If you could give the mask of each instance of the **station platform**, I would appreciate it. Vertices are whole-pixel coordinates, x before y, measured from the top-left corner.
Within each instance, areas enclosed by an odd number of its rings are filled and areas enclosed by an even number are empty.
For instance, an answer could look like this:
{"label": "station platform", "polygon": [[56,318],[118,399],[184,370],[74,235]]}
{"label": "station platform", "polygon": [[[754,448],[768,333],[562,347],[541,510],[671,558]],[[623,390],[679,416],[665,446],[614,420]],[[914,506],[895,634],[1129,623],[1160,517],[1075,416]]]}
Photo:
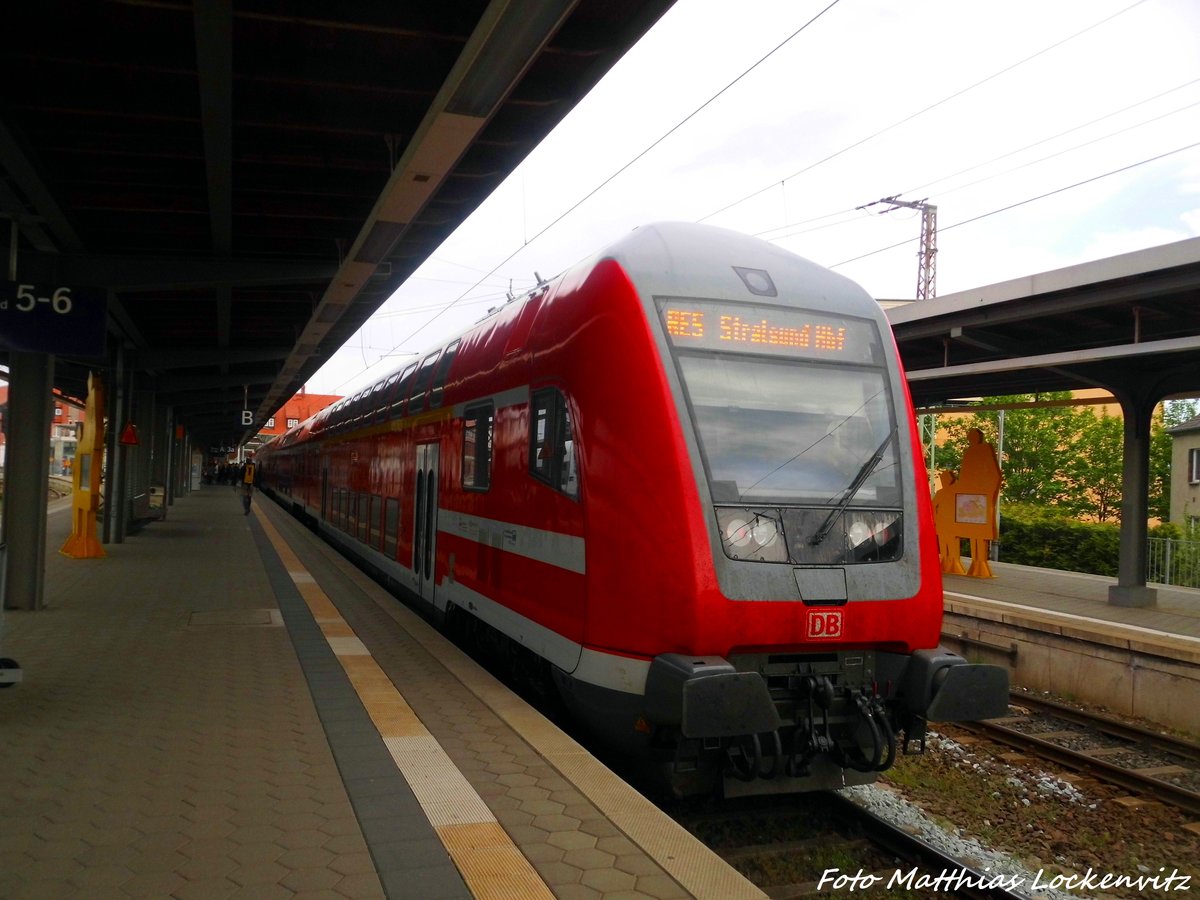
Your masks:
{"label": "station platform", "polygon": [[[231,488],[210,485],[177,500],[164,520],[107,549],[106,560],[72,560],[57,554],[69,528],[69,508],[59,502],[49,517],[45,610],[5,613],[0,625],[0,654],[19,660],[26,679],[0,696],[0,898],[471,898],[736,898],[764,895],[411,612],[267,499],[259,497],[247,517]],[[1018,671],[1059,688],[1098,689],[1119,710],[1123,694],[1183,710],[1196,710],[1200,667],[1200,591],[1158,587],[1158,605],[1142,610],[1107,604],[1110,579],[996,563],[994,579],[946,577],[947,632],[962,632],[999,651],[1020,645]]]}
{"label": "station platform", "polygon": [[996,562],[990,564],[996,578],[986,579],[955,575],[943,576],[947,610],[1004,606],[1006,615],[1026,618],[1052,628],[1059,625],[1150,645],[1158,649],[1175,649],[1186,658],[1200,662],[1200,590],[1153,584],[1149,585],[1156,593],[1156,605],[1149,607],[1124,607],[1108,603],[1108,588],[1116,583],[1114,578],[1081,573],[1022,566]]}
{"label": "station platform", "polygon": [[106,559],[72,560],[57,554],[69,530],[69,512],[54,510],[48,522],[46,610],[5,612],[0,623],[0,654],[19,661],[25,680],[0,692],[0,898],[423,898],[751,898],[762,893],[411,612],[263,496],[246,516],[230,488],[210,485],[177,500],[165,519],[106,549]]}
{"label": "station platform", "polygon": [[1012,684],[1105,708],[1116,714],[1136,717],[1169,729],[1200,735],[1200,591],[1153,584],[1156,603],[1148,607],[1124,607],[1108,603],[1108,590],[1115,578],[992,562],[993,579],[949,575],[944,577],[943,643],[969,658],[1008,666]]}

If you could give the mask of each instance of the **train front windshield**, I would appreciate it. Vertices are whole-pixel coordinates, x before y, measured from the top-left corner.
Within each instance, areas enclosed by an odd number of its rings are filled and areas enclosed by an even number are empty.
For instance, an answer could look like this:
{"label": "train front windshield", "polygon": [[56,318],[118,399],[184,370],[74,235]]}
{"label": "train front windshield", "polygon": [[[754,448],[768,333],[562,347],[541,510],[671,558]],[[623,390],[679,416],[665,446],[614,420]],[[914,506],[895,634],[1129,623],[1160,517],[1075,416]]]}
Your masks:
{"label": "train front windshield", "polygon": [[[855,561],[855,542],[847,530],[857,522],[872,532],[872,562],[899,554],[898,542],[880,557],[877,531],[898,531],[900,503],[899,444],[882,340],[874,321],[779,307],[674,299],[660,302],[660,309],[703,459],[710,490],[729,556],[760,561],[820,562]],[[787,541],[751,541],[751,535],[776,537],[787,531]],[[770,553],[757,545],[771,543]]]}

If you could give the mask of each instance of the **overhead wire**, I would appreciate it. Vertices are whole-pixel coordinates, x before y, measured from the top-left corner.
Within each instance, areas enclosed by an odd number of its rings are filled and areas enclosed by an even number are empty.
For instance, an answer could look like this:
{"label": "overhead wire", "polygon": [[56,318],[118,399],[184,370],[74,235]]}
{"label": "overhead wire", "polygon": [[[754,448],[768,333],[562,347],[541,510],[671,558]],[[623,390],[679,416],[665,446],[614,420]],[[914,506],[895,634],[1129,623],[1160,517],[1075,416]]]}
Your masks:
{"label": "overhead wire", "polygon": [[[1200,141],[1155,156],[1052,190],[946,226],[939,226],[939,234],[1028,204],[1064,192],[1155,162],[1200,146]],[[830,265],[829,268],[836,268],[893,249],[907,245],[919,240],[918,236]]]}
{"label": "overhead wire", "polygon": [[[393,353],[451,309],[461,304],[471,293],[534,241],[542,236],[651,151],[809,27],[841,1],[833,0],[829,4],[703,103],[607,177],[501,261],[458,297],[440,307],[436,313],[392,348]],[[702,222],[834,159],[895,129],[1119,17],[1143,4],[1147,0],[1136,0],[1131,4],[1058,41],[879,130],[868,136],[793,173],[780,181],[776,180],[769,185],[715,211],[696,221]],[[942,231],[1066,190],[1088,182],[1081,182],[963,222],[944,227]],[[806,224],[850,212],[846,211],[828,214],[796,224]],[[355,376],[343,382],[339,388],[359,377],[381,360],[377,360]],[[834,227],[848,222],[835,222],[820,227]],[[893,248],[887,247],[864,255],[868,256]],[[794,235],[789,234],[767,239],[778,240]],[[892,246],[902,246],[912,241],[905,241]],[[854,260],[847,260],[837,265],[843,265]]]}
{"label": "overhead wire", "polygon": [[1059,157],[1071,152],[1088,147],[1117,136],[1199,106],[1200,100],[1144,121],[1072,146],[987,176],[939,192],[939,196],[945,196],[985,182]]}
{"label": "overhead wire", "polygon": [[[1132,110],[1200,82],[1197,78],[1089,120],[950,174],[900,192],[897,196],[923,191],[957,177],[982,168]],[[779,241],[799,235],[861,221],[860,211],[855,207],[824,214],[757,232],[755,236],[771,241]],[[1030,162],[939,192],[941,196],[999,177],[1096,143],[1195,107],[1199,100],[1152,118]],[[845,215],[851,216],[837,222],[780,234],[774,233]]]}
{"label": "overhead wire", "polygon": [[[758,67],[813,24],[842,0],[832,0],[827,5],[717,92],[601,182],[552,221],[501,261],[474,285],[407,336],[393,350],[410,340],[459,303],[486,279],[490,277],[502,266],[508,263],[531,243],[539,238],[637,162]],[[361,372],[339,385],[339,389],[362,375]],[[364,372],[370,369],[374,364],[365,368]]]}
{"label": "overhead wire", "polygon": [[[1042,139],[951,174],[909,189],[903,193],[914,193],[1003,160],[1017,154],[1073,133],[1162,98],[1190,86],[1200,83],[1200,78],[1196,78],[1151,96]],[[1185,109],[1196,104],[1191,104]]]}
{"label": "overhead wire", "polygon": [[1014,63],[915,112],[908,115],[873,133],[793,173],[782,180],[776,179],[769,184],[697,220],[703,222],[768,191],[780,184],[802,175],[907,123],[1063,45],[1095,29],[1143,4],[1148,0],[1136,0],[1132,4]]}

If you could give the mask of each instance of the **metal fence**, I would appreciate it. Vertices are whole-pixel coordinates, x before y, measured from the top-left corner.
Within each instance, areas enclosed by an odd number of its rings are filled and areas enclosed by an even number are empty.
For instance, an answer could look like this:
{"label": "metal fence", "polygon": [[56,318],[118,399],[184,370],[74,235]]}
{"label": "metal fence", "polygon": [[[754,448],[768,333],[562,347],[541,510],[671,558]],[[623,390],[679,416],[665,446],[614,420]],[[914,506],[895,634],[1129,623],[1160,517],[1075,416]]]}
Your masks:
{"label": "metal fence", "polygon": [[1147,582],[1185,587],[1200,588],[1200,541],[1194,541],[1152,537],[1148,540]]}

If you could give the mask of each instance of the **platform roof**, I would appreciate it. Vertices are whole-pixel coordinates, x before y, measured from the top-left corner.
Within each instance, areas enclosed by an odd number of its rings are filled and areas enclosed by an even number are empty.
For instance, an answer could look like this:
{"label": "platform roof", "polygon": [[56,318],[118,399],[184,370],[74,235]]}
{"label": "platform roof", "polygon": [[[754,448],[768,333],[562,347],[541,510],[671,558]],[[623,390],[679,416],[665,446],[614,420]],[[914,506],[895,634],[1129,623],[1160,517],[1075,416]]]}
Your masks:
{"label": "platform roof", "polygon": [[[282,405],[493,190],[669,6],[674,0],[445,0],[418,3],[227,0],[45,0],[6,6],[0,37],[0,216],[18,222],[17,265],[20,280],[96,286],[109,290],[109,367],[118,342],[142,385],[170,402],[200,442],[227,443],[247,436],[238,423],[245,393],[258,425]],[[56,383],[82,395],[93,359],[58,357]]]}
{"label": "platform roof", "polygon": [[1119,394],[1124,390],[1151,394],[1157,399],[1173,395],[1200,395],[1200,238],[1196,238],[926,300],[886,305],[917,406],[934,407],[958,399],[1100,387]]}

